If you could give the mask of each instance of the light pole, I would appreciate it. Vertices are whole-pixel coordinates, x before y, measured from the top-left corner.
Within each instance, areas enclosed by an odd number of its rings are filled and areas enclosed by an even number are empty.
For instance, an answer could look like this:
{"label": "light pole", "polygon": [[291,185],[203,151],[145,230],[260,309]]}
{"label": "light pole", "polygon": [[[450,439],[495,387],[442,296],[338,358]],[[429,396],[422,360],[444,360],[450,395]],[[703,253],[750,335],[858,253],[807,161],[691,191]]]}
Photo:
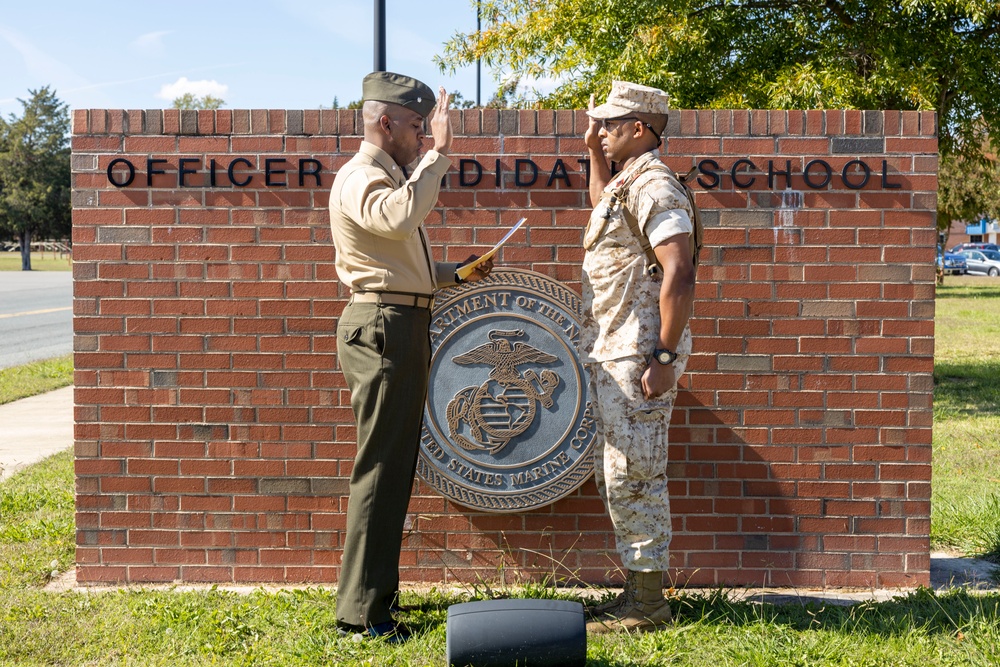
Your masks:
{"label": "light pole", "polygon": [[[481,108],[481,58],[477,56],[476,88],[476,106]],[[481,36],[481,0],[477,0],[477,41]]]}
{"label": "light pole", "polygon": [[375,0],[374,5],[374,71],[386,71],[386,56],[385,35],[386,31],[385,20],[385,0]]}

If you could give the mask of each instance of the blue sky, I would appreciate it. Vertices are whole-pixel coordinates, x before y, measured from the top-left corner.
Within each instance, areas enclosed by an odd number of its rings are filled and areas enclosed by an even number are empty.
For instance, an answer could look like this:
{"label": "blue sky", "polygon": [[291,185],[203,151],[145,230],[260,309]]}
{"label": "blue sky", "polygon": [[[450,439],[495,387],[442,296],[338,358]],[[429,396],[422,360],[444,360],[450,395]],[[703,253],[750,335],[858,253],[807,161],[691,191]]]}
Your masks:
{"label": "blue sky", "polygon": [[[227,108],[267,108],[312,109],[332,106],[335,95],[342,106],[361,97],[361,79],[373,69],[373,0],[241,0],[174,0],[170,2],[94,3],[59,0],[22,0],[5,2],[0,14],[0,116],[6,118],[23,110],[17,99],[28,99],[29,91],[49,84],[70,108],[112,108],[141,109],[170,107],[173,99],[186,92],[223,98]],[[474,101],[476,93],[476,66],[465,67],[452,76],[440,73],[432,61],[433,55],[443,53],[443,43],[457,31],[474,31],[477,16],[473,0],[435,0],[428,2],[385,0],[387,21],[387,69],[414,76],[436,89],[440,84]],[[484,66],[482,77],[482,99],[485,104],[497,86]]]}

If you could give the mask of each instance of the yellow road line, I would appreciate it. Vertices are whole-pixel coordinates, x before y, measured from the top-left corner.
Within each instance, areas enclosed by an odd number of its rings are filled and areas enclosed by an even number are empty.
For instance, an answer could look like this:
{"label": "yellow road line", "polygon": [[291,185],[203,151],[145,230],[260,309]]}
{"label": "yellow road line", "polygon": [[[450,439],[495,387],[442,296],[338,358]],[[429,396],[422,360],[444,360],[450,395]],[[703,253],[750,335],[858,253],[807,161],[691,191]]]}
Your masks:
{"label": "yellow road line", "polygon": [[72,310],[72,307],[59,307],[61,308],[41,309],[43,310],[26,311],[18,313],[0,314],[0,319],[16,317],[21,316],[42,314]]}

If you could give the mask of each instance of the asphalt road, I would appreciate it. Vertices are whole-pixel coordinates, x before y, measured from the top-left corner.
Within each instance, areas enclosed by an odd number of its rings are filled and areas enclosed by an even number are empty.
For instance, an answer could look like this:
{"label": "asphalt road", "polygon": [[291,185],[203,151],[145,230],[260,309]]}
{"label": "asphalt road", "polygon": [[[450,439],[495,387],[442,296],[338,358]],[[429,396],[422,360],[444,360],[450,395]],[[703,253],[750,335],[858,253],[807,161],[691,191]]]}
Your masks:
{"label": "asphalt road", "polygon": [[68,271],[2,271],[0,275],[0,369],[70,353],[73,345],[72,318],[72,273]]}

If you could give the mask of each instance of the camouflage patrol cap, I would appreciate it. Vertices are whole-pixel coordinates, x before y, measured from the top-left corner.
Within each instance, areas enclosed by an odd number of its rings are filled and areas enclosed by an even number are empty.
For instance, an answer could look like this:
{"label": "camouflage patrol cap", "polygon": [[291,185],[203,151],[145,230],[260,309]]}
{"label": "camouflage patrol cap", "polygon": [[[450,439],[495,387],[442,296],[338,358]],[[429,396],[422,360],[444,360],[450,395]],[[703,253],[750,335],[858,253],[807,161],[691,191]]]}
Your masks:
{"label": "camouflage patrol cap", "polygon": [[663,91],[659,89],[634,83],[622,81],[613,81],[611,90],[605,103],[587,112],[590,117],[597,119],[609,119],[622,117],[634,113],[667,114],[669,109],[669,96]]}
{"label": "camouflage patrol cap", "polygon": [[379,71],[368,74],[363,81],[363,101],[378,101],[399,105],[417,112],[426,118],[435,106],[435,97],[431,88],[417,79],[392,72]]}

